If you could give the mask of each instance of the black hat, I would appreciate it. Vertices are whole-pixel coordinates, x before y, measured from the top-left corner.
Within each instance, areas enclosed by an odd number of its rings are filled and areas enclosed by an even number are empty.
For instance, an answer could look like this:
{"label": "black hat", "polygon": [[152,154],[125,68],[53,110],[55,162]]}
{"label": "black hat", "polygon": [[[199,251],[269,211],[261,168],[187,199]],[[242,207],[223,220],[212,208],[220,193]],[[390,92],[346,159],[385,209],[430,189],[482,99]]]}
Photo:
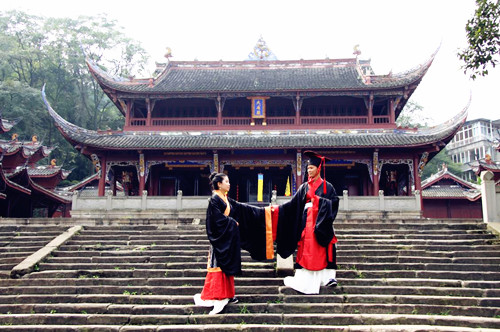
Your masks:
{"label": "black hat", "polygon": [[308,164],[311,165],[318,167],[321,165],[323,159],[326,163],[326,161],[330,161],[331,159],[320,155],[315,152],[311,151],[305,151],[304,154],[306,156],[310,159],[309,160]]}

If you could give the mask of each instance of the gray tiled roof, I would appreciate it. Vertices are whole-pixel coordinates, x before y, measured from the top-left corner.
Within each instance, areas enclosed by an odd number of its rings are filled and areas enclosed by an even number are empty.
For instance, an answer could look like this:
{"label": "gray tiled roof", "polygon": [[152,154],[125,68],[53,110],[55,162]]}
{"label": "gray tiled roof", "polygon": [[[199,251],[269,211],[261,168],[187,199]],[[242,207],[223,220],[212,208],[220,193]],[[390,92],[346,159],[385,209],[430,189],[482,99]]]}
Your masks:
{"label": "gray tiled roof", "polygon": [[423,190],[421,195],[425,198],[466,198],[470,200],[476,199],[482,193],[478,190],[461,188],[463,187],[456,185],[458,186],[432,186]]}
{"label": "gray tiled roof", "polygon": [[42,156],[48,156],[54,149],[54,147],[48,147],[43,145],[39,142],[23,141],[0,140],[0,148],[2,149],[3,153],[9,155],[17,152],[21,150],[25,157],[30,157],[36,153],[40,152]]}
{"label": "gray tiled roof", "polygon": [[425,74],[434,59],[434,55],[426,63],[416,68],[401,74],[377,75],[363,75],[363,69],[355,59],[278,61],[245,61],[231,62],[227,61],[207,62],[194,61],[188,62],[169,62],[162,73],[158,77],[149,79],[125,79],[112,77],[88,60],[87,61],[90,70],[101,84],[119,91],[135,93],[180,93],[241,92],[262,92],[313,91],[372,90],[380,88],[390,88],[403,87],[420,80]]}
{"label": "gray tiled roof", "polygon": [[58,173],[61,173],[61,177],[64,179],[72,172],[61,168],[61,166],[57,166],[53,167],[49,166],[39,166],[35,168],[28,168],[28,173],[30,177],[44,177],[51,176]]}
{"label": "gray tiled roof", "polygon": [[196,133],[182,132],[154,133],[150,132],[117,132],[101,133],[79,127],[65,120],[54,111],[46,99],[44,91],[42,91],[43,99],[49,112],[62,134],[75,145],[79,144],[83,146],[107,149],[229,149],[236,148],[241,149],[268,148],[275,149],[286,148],[333,147],[337,148],[382,147],[408,147],[419,146],[451,139],[465,120],[467,113],[467,108],[446,123],[435,127],[416,130],[385,130],[381,129],[371,130],[356,130],[286,131],[259,131],[201,132]]}

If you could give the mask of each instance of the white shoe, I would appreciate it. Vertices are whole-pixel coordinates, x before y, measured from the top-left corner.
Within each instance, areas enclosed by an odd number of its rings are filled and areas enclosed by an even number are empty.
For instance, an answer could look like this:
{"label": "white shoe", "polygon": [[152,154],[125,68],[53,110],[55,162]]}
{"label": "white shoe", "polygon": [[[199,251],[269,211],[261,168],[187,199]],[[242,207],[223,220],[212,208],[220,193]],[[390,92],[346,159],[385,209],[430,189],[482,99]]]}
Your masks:
{"label": "white shoe", "polygon": [[229,299],[225,299],[218,301],[214,301],[214,308],[209,313],[209,315],[214,315],[220,313],[225,307],[229,301]]}

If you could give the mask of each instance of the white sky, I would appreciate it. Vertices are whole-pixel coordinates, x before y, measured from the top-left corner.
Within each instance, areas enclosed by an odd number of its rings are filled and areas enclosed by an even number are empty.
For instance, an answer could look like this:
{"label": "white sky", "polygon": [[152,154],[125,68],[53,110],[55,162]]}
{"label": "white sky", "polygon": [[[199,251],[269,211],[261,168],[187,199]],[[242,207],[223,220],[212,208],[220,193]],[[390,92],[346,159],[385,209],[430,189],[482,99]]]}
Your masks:
{"label": "white sky", "polygon": [[371,59],[376,74],[398,73],[411,69],[426,61],[439,46],[435,61],[410,100],[423,106],[425,115],[431,118],[431,125],[446,121],[465,107],[472,96],[468,119],[485,118],[494,120],[500,118],[499,106],[495,98],[500,86],[500,68],[490,68],[489,76],[472,81],[464,74],[456,54],[458,50],[466,46],[465,27],[467,20],[472,17],[475,7],[475,0],[302,0],[254,0],[250,1],[230,0],[165,0],[161,1],[145,0],[140,1],[108,0],[65,1],[55,0],[18,0],[0,3],[0,11],[15,9],[46,17],[74,17],[106,13],[110,19],[116,19],[126,35],[141,42],[154,61],[163,62],[166,46],[172,48],[173,60],[245,60],[261,35],[279,60],[336,58],[353,57],[353,46],[359,44],[362,59]]}

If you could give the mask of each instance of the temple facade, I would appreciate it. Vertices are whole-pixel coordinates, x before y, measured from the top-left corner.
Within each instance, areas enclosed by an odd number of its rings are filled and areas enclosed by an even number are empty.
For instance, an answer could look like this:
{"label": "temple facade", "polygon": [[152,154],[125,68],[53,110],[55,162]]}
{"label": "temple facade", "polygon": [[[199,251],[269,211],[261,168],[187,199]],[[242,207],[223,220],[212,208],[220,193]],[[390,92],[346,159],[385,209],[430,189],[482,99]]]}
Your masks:
{"label": "temple facade", "polygon": [[280,196],[292,194],[304,180],[306,169],[303,151],[313,150],[332,159],[326,166],[326,177],[341,195],[346,189],[351,196],[379,195],[381,189],[385,195],[406,196],[421,188],[420,174],[425,164],[449,142],[466,119],[466,108],[444,124],[429,128],[401,128],[396,125],[397,118],[433,62],[434,54],[426,62],[401,74],[375,75],[369,61],[355,58],[284,61],[267,59],[258,48],[253,53],[260,56],[244,61],[169,61],[159,65],[155,77],[144,79],[111,77],[88,59],[87,65],[94,78],[123,115],[124,121],[122,130],[92,131],[77,126],[60,117],[42,93],[46,106],[60,132],[73,146],[92,161],[99,176],[98,196],[103,196],[108,189],[116,195],[118,187],[127,195],[134,195],[171,196],[181,190],[184,196],[210,195],[208,176],[213,170],[229,174],[231,185],[230,197],[244,202],[269,202],[273,189]]}

